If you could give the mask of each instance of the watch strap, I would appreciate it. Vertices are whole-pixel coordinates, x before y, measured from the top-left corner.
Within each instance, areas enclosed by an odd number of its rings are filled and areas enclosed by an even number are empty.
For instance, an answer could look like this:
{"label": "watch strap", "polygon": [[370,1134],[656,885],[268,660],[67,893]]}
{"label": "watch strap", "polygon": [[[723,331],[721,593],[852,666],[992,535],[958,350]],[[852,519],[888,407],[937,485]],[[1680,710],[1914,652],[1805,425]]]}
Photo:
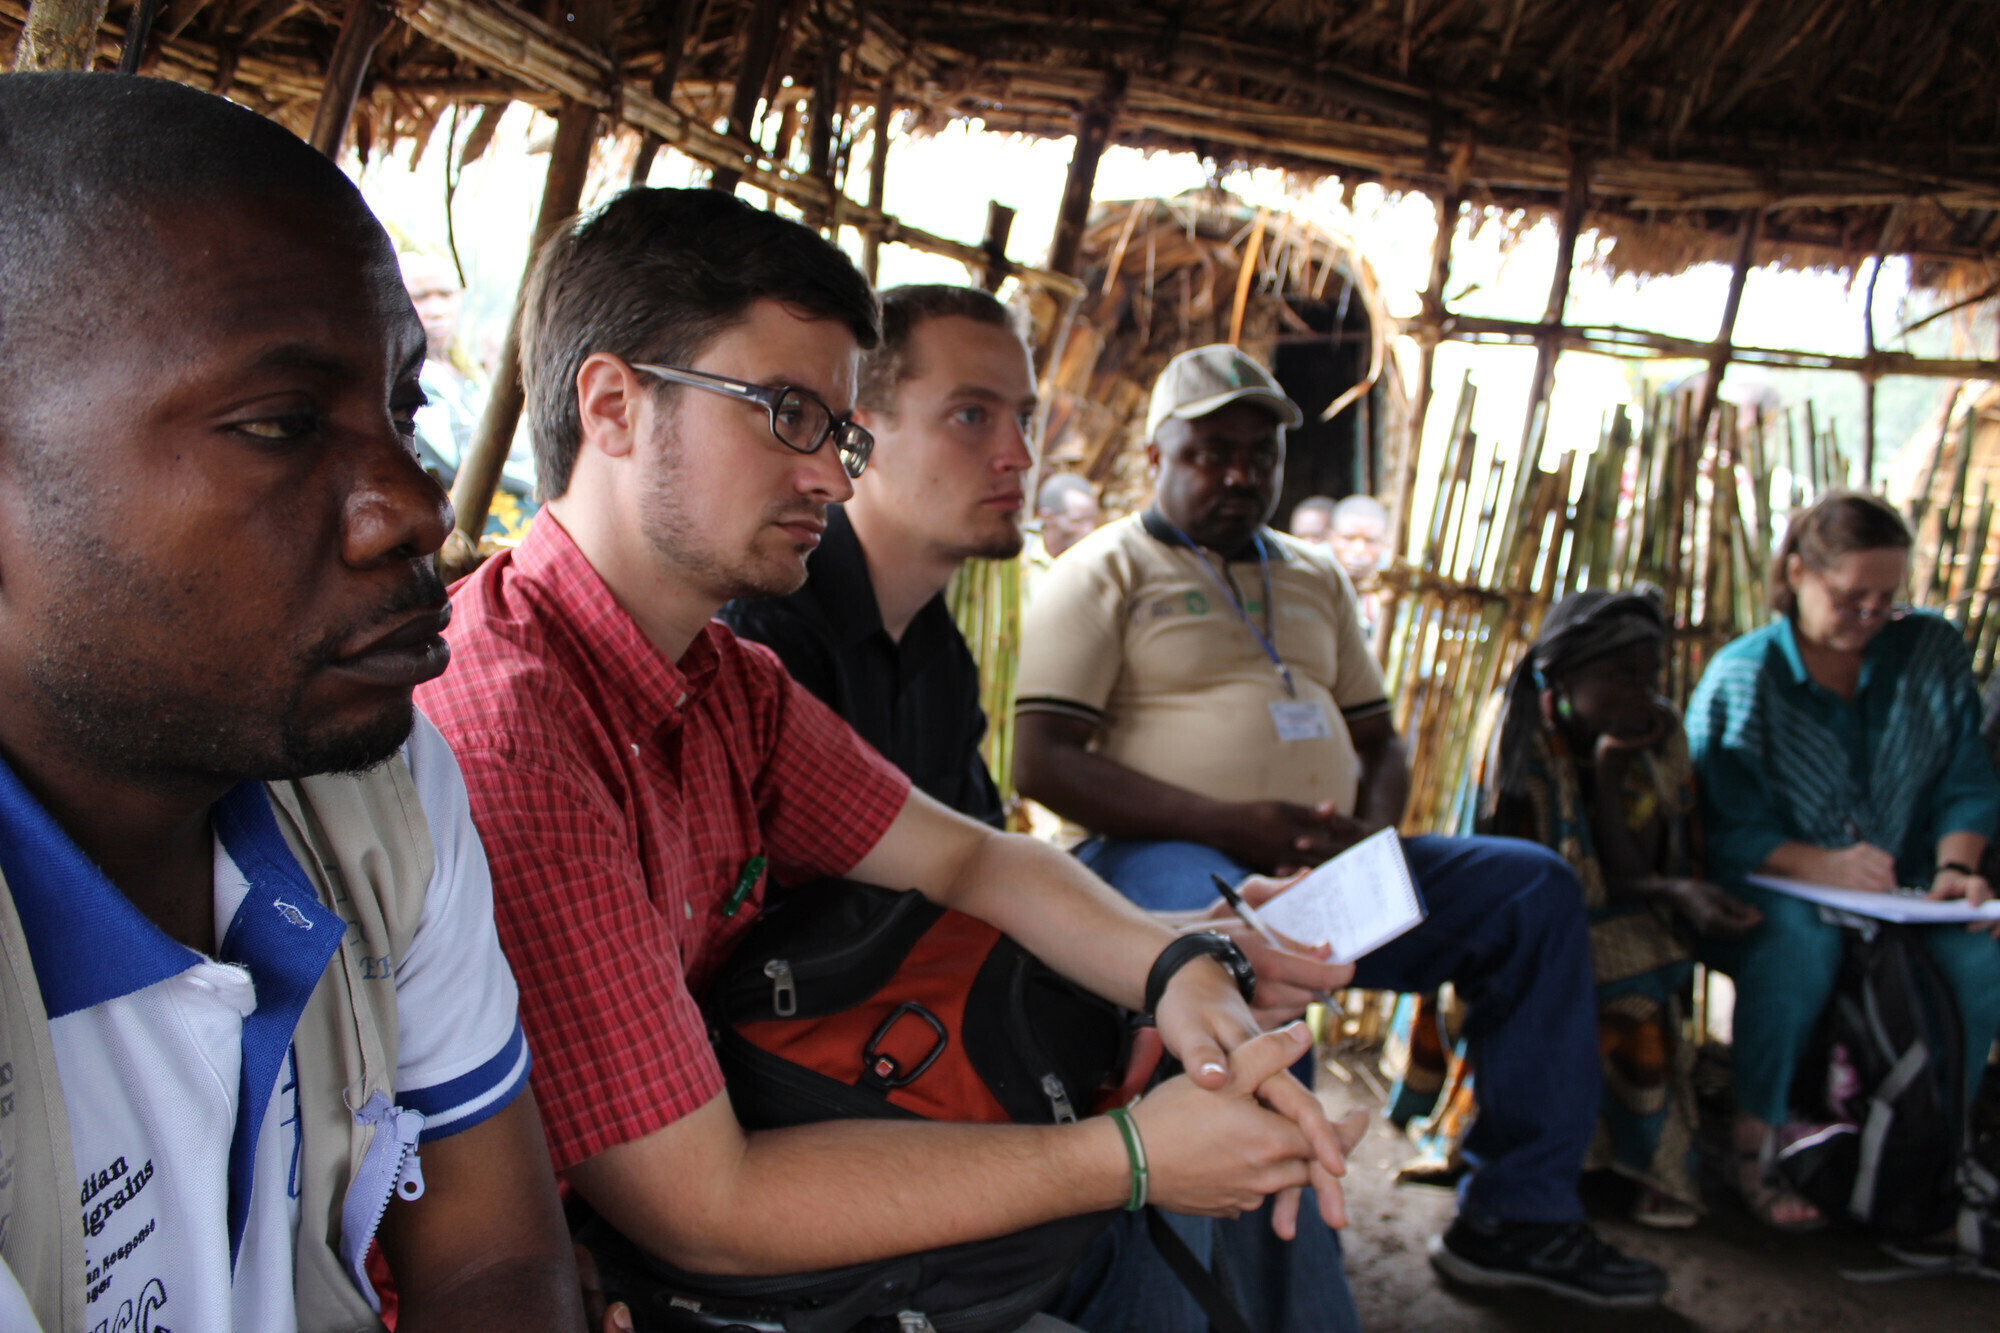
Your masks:
{"label": "watch strap", "polygon": [[1236,944],[1225,936],[1213,931],[1203,931],[1180,935],[1163,949],[1149,971],[1145,987],[1144,1012],[1150,1014],[1155,1012],[1171,979],[1189,963],[1199,958],[1210,957],[1220,962],[1231,975],[1247,1003],[1251,1002],[1256,986],[1254,971]]}
{"label": "watch strap", "polygon": [[1946,861],[1937,866],[1938,871],[1949,871],[1968,876],[1976,876],[1980,873],[1976,868],[1959,861]]}

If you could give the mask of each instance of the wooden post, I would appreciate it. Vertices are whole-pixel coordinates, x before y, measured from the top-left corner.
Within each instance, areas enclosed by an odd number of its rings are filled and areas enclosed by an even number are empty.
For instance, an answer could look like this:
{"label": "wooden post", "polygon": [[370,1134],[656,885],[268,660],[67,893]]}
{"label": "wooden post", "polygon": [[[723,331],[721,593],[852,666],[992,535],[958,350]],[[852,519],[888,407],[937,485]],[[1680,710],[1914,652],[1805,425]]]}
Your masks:
{"label": "wooden post", "polygon": [[1550,396],[1555,366],[1561,351],[1560,332],[1574,265],[1576,247],[1589,196],[1588,158],[1579,153],[1574,154],[1559,224],[1556,267],[1542,324],[1545,331],[1537,340],[1537,355],[1522,431],[1521,456],[1524,466],[1539,466],[1539,458],[1529,455],[1543,437],[1537,426],[1538,419]]}
{"label": "wooden post", "polygon": [[1048,268],[1053,272],[1073,277],[1077,274],[1083,235],[1087,222],[1097,168],[1115,124],[1114,93],[1086,108],[1078,115],[1076,139],[1049,253]]}
{"label": "wooden post", "polygon": [[[670,0],[661,47],[663,65],[651,82],[651,93],[664,104],[669,105],[687,44],[697,0]],[[656,132],[643,133],[629,183],[633,188],[645,185],[656,157],[663,144]]]}
{"label": "wooden post", "polygon": [[[447,579],[469,572],[476,562],[477,541],[484,530],[494,494],[525,403],[520,342],[522,299],[518,296],[483,413],[453,481],[451,496],[455,514],[455,531],[448,540],[443,557]],[[545,242],[578,209],[597,128],[597,112],[590,106],[565,98],[559,110],[548,172],[531,242],[529,268]],[[525,276],[520,295],[526,293]]]}
{"label": "wooden post", "polygon": [[[1873,491],[1876,442],[1876,377],[1872,368],[1861,373],[1863,392],[1862,490]],[[1877,350],[1873,314],[1874,299],[1882,265],[1882,254],[1877,252],[1864,297],[1864,329],[1865,355],[1871,363]]]}
{"label": "wooden post", "polygon": [[350,0],[329,62],[308,142],[328,158],[337,158],[344,139],[374,50],[393,22],[393,12],[378,0]]}
{"label": "wooden post", "polygon": [[1005,251],[1017,211],[996,201],[989,201],[985,232],[981,246],[989,258],[981,279],[981,287],[988,292],[996,292],[1010,270]]}
{"label": "wooden post", "polygon": [[[891,121],[896,111],[893,75],[885,72],[878,94],[872,138],[872,152],[867,201],[871,217],[880,217],[884,206],[887,156]],[[879,267],[879,254],[882,236],[880,225],[871,222],[864,239],[863,270],[871,285],[877,282]]]}
{"label": "wooden post", "polygon": [[1733,333],[1762,221],[1762,211],[1754,208],[1746,211],[1741,224],[1731,280],[1717,337],[1711,348],[1692,438],[1696,441],[1697,457],[1719,398],[1720,384],[1731,356]]}
{"label": "wooden post", "polygon": [[[1433,243],[1429,284],[1422,296],[1422,311],[1419,323],[1420,358],[1400,477],[1392,542],[1400,544],[1411,523],[1418,473],[1418,464],[1426,419],[1434,393],[1435,352],[1447,314],[1443,293],[1449,277],[1453,239],[1464,198],[1457,190],[1436,198],[1437,228]],[[1381,635],[1380,643],[1386,647],[1389,635]]]}
{"label": "wooden post", "polygon": [[[757,0],[749,19],[743,61],[735,82],[726,130],[727,135],[747,140],[751,138],[755,116],[776,48],[785,0]],[[741,171],[718,167],[711,174],[710,187],[732,193],[741,178]]]}
{"label": "wooden post", "polygon": [[137,0],[129,16],[122,44],[118,73],[135,76],[139,71],[157,14],[159,0]]}
{"label": "wooden post", "polygon": [[13,68],[17,72],[54,71],[88,72],[92,67],[98,29],[104,18],[107,0],[32,0],[19,38]]}

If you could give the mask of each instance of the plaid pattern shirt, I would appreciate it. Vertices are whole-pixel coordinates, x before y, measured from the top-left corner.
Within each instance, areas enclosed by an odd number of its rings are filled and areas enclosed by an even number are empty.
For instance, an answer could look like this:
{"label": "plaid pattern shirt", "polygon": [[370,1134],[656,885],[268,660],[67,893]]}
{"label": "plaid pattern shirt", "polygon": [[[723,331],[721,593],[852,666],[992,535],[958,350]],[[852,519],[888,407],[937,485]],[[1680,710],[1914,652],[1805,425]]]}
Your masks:
{"label": "plaid pattern shirt", "polygon": [[847,872],[879,841],[907,799],[910,783],[784,671],[772,654],[711,622],[677,663],[668,661],[643,635],[553,516],[544,512],[521,547],[496,556],[455,590],[451,670],[419,691],[419,704],[451,743],[465,774],[474,817],[491,860],[500,939],[520,984],[522,1017],[534,1058],[532,1082],[557,1170],[653,1132],[711,1101],[724,1087],[696,1000],[762,904],[763,878],[733,913],[728,902],[754,856],[768,858],[767,876],[790,884]]}

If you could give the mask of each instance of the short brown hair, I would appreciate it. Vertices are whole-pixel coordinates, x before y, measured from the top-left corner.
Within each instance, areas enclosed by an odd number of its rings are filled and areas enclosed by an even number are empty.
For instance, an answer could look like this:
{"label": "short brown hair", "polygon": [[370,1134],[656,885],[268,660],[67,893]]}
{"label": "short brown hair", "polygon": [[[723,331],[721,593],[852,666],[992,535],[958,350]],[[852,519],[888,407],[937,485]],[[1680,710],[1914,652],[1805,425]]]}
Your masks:
{"label": "short brown hair", "polygon": [[[870,285],[844,253],[811,229],[716,190],[630,189],[558,232],[538,251],[523,303],[522,370],[541,498],[565,494],[582,440],[575,379],[583,362],[595,352],[682,367],[692,361],[758,299],[773,299],[815,317],[845,322],[865,352],[880,338],[880,315]],[[665,395],[678,390],[663,384],[653,391]]]}
{"label": "short brown hair", "polygon": [[1914,537],[1899,512],[1883,498],[1857,490],[1835,490],[1824,495],[1813,504],[1792,514],[1775,552],[1769,574],[1768,599],[1772,610],[1789,617],[1796,614],[1796,596],[1786,574],[1790,556],[1797,554],[1808,569],[1823,573],[1840,557],[1854,552],[1887,548],[1911,549]]}
{"label": "short brown hair", "polygon": [[1019,337],[1021,332],[1012,314],[995,296],[979,288],[938,284],[910,284],[889,289],[880,294],[882,339],[862,360],[857,401],[859,406],[873,412],[886,413],[892,408],[898,385],[917,374],[911,336],[925,321],[936,318],[962,317],[987,326],[1005,328]]}

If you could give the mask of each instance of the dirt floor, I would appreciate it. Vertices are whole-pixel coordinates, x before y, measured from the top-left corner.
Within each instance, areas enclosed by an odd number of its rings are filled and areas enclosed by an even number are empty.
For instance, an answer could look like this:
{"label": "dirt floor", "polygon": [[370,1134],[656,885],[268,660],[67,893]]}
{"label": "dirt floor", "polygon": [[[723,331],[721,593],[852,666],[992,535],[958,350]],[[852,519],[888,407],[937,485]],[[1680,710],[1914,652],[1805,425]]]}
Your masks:
{"label": "dirt floor", "polygon": [[1344,1236],[1347,1272],[1367,1333],[1518,1333],[1525,1330],[1559,1330],[1565,1333],[1662,1333],[1698,1330],[1726,1333],[1808,1329],[1819,1333],[1958,1333],[1962,1330],[2000,1330],[2000,1282],[1967,1277],[1926,1277],[1880,1285],[1861,1285],[1842,1278],[1841,1268],[1876,1269],[1888,1262],[1868,1240],[1830,1232],[1807,1236],[1780,1235],[1758,1226],[1719,1182],[1710,1182],[1707,1217],[1692,1231],[1665,1232],[1638,1227],[1624,1220],[1625,1190],[1616,1180],[1587,1182],[1586,1202],[1601,1233],[1616,1245],[1666,1266],[1674,1282],[1663,1309],[1642,1314],[1597,1312],[1539,1296],[1503,1296],[1446,1287],[1424,1257],[1426,1241],[1450,1222],[1453,1198],[1445,1189],[1395,1185],[1395,1171],[1416,1155],[1411,1145],[1380,1117],[1380,1099],[1358,1078],[1346,1083],[1322,1074],[1318,1089],[1332,1111],[1363,1104],[1377,1114],[1351,1165],[1347,1194],[1351,1223]]}

